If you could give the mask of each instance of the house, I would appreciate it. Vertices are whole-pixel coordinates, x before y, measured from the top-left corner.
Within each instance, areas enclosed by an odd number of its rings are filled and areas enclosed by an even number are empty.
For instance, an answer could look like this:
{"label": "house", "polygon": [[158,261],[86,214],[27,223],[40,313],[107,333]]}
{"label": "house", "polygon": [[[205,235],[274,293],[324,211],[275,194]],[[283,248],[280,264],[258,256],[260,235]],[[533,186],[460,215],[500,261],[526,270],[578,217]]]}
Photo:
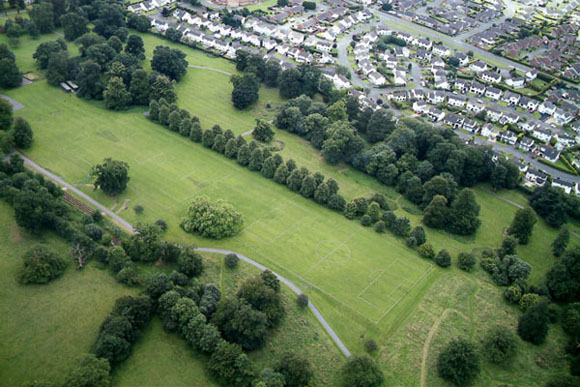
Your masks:
{"label": "house", "polygon": [[306,63],[311,64],[314,59],[313,55],[308,52],[304,51],[301,51],[297,56],[296,54],[295,60],[299,63]]}
{"label": "house", "polygon": [[560,155],[560,151],[557,150],[546,146],[542,146],[540,149],[539,156],[542,157],[548,161],[554,163],[558,161]]}
{"label": "house", "polygon": [[464,118],[459,115],[452,113],[446,114],[443,122],[448,125],[455,129],[458,129],[462,127],[464,122]]}
{"label": "house", "polygon": [[[384,76],[378,72],[376,71],[371,71],[367,76],[368,78],[374,85],[379,86],[385,84],[386,80]],[[397,83],[396,78],[395,79],[395,83]],[[403,80],[403,84],[405,83]]]}
{"label": "house", "polygon": [[480,83],[476,81],[473,81],[470,86],[469,92],[479,95],[483,95],[485,92],[485,86]]}
{"label": "house", "polygon": [[508,130],[506,130],[499,133],[499,140],[503,142],[513,146],[517,141],[518,137],[515,133]]}
{"label": "house", "polygon": [[316,44],[316,48],[320,51],[328,53],[329,52],[332,50],[333,44],[328,42],[322,41],[318,41]]}
{"label": "house", "polygon": [[429,109],[425,101],[417,101],[413,103],[412,108],[414,112],[420,115],[424,113]]}
{"label": "house", "polygon": [[505,83],[509,86],[515,89],[523,88],[525,83],[525,82],[524,78],[520,77],[515,77],[517,78],[511,77],[505,79]]}
{"label": "house", "polygon": [[432,46],[433,46],[432,41],[422,38],[420,38],[415,41],[417,46],[418,46],[427,50],[431,50]]}
{"label": "house", "polygon": [[263,39],[262,42],[262,47],[264,47],[268,52],[277,47],[277,43],[275,40],[271,39]]}
{"label": "house", "polygon": [[479,59],[471,64],[469,68],[473,71],[477,73],[480,73],[487,70],[488,68],[487,64]]}
{"label": "house", "polygon": [[384,53],[380,55],[383,60],[384,60],[386,64],[384,65],[389,69],[394,69],[397,65],[398,61],[396,57],[392,55],[387,53]]}
{"label": "house", "polygon": [[500,111],[492,108],[488,108],[486,111],[486,119],[491,121],[493,122],[497,122],[502,117],[503,113]]}
{"label": "house", "polygon": [[449,95],[447,102],[448,105],[458,108],[461,108],[465,106],[466,102],[466,98],[462,96],[456,95]]}
{"label": "house", "polygon": [[276,52],[282,55],[287,56],[288,53],[290,49],[290,47],[286,45],[282,44],[276,47]]}
{"label": "house", "polygon": [[442,45],[434,45],[432,49],[432,53],[441,57],[449,57],[451,53],[450,49]]}
{"label": "house", "polygon": [[502,78],[500,74],[494,72],[488,71],[484,71],[480,73],[480,80],[481,78],[484,82],[491,83],[498,83],[500,82]]}
{"label": "house", "polygon": [[466,109],[469,111],[475,114],[476,114],[484,110],[485,108],[485,106],[477,103],[473,101],[470,100],[467,102]]}
{"label": "house", "polygon": [[292,31],[287,35],[287,38],[292,44],[299,45],[304,41],[305,37],[303,34]]}
{"label": "house", "polygon": [[522,96],[520,100],[518,105],[523,108],[527,109],[531,111],[535,111],[538,107],[540,103],[536,100],[532,99],[528,97]]}
{"label": "house", "polygon": [[566,194],[570,194],[575,188],[575,184],[571,182],[558,178],[560,177],[555,177],[552,182],[552,187],[563,189]]}
{"label": "house", "polygon": [[551,102],[547,98],[543,103],[539,105],[538,110],[538,112],[542,114],[546,114],[551,116],[555,113],[557,106]]}
{"label": "house", "polygon": [[570,126],[573,131],[577,133],[580,133],[580,121],[577,121],[573,123],[572,122],[571,126]]}
{"label": "house", "polygon": [[409,93],[409,97],[412,99],[424,100],[425,98],[425,93],[423,90],[419,89],[412,89]]}
{"label": "house", "polygon": [[502,100],[506,102],[511,105],[517,105],[519,102],[521,98],[521,95],[519,94],[508,91],[506,91],[503,95]]}
{"label": "house", "polygon": [[435,105],[441,103],[445,101],[445,93],[438,91],[429,91],[426,96],[428,102]]}
{"label": "house", "polygon": [[388,95],[387,99],[388,98],[390,100],[394,100],[398,102],[404,102],[407,100],[408,96],[406,91],[399,91],[401,92],[396,92],[392,94]]}
{"label": "house", "polygon": [[526,80],[529,82],[530,82],[536,79],[538,73],[536,69],[531,69],[525,73]]}
{"label": "house", "polygon": [[518,122],[520,118],[520,115],[517,113],[508,112],[504,112],[503,116],[500,120],[500,124],[504,125],[504,124],[508,123],[510,124],[514,124]]}
{"label": "house", "polygon": [[472,133],[476,133],[478,129],[478,125],[476,121],[472,119],[466,118],[464,121],[463,125],[463,129],[464,129],[471,132]]}
{"label": "house", "polygon": [[576,144],[575,138],[569,135],[562,133],[555,135],[558,140],[557,146],[561,144],[562,147],[565,148],[573,146]]}
{"label": "house", "polygon": [[485,96],[496,101],[499,100],[502,94],[502,92],[500,89],[493,87],[488,87],[485,92]]}
{"label": "house", "polygon": [[333,76],[325,75],[328,78],[332,81],[335,87],[339,90],[348,88],[351,86],[350,82],[347,78],[342,75],[338,74],[334,74]]}
{"label": "house", "polygon": [[534,150],[535,149],[534,142],[535,144],[534,140],[526,137],[524,137],[520,140],[519,147],[522,149],[528,152],[530,152]]}
{"label": "house", "polygon": [[397,57],[401,57],[408,58],[410,54],[410,50],[406,47],[395,47],[395,56]]}
{"label": "house", "polygon": [[423,62],[428,62],[430,61],[432,56],[431,52],[427,51],[423,49],[418,49],[416,53],[415,54],[415,58]]}
{"label": "house", "polygon": [[462,93],[464,93],[468,91],[470,86],[469,82],[468,82],[465,80],[459,78],[458,77],[454,83],[454,88]]}
{"label": "house", "polygon": [[442,72],[446,65],[444,61],[440,58],[436,57],[432,57],[431,60],[431,65],[432,71],[435,69],[441,70]]}
{"label": "house", "polygon": [[512,162],[518,167],[519,171],[523,173],[527,172],[528,168],[529,168],[528,165],[515,161]]}
{"label": "house", "polygon": [[394,81],[395,85],[406,85],[406,72],[403,70],[398,69],[394,71]]}
{"label": "house", "polygon": [[443,120],[444,116],[445,118],[445,113],[437,108],[436,107],[432,107],[428,110],[427,115],[432,121],[437,122]]}
{"label": "house", "polygon": [[524,179],[528,185],[536,186],[540,187],[544,186],[549,176],[542,172],[529,168],[525,174]]}
{"label": "house", "polygon": [[552,135],[549,131],[542,129],[538,128],[534,128],[532,132],[532,136],[543,142],[548,143],[549,143],[552,137]]}
{"label": "house", "polygon": [[493,124],[489,123],[486,123],[486,124],[482,126],[481,133],[481,135],[488,138],[492,140],[495,140],[499,134],[499,132],[494,128]]}
{"label": "house", "polygon": [[455,56],[459,61],[460,66],[466,66],[469,62],[469,56],[460,52],[456,52]]}
{"label": "house", "polygon": [[560,108],[557,108],[554,114],[554,117],[559,125],[565,125],[571,122],[574,118],[573,114],[570,112]]}

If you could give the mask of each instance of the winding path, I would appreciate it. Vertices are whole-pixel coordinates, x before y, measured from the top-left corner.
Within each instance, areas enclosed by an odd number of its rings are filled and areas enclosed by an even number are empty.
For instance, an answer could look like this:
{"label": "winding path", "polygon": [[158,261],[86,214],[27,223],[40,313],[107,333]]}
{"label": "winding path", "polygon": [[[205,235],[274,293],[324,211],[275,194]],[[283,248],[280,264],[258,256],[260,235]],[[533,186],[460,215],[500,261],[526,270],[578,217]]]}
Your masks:
{"label": "winding path", "polygon": [[[19,152],[23,160],[25,165],[35,170],[64,187],[68,191],[74,193],[88,202],[109,216],[129,232],[134,233],[135,229],[131,224],[115,213],[77,188],[67,182],[57,175],[42,167]],[[288,286],[292,291],[298,295],[304,293],[294,283],[265,266],[246,256],[232,251],[220,249],[206,248],[197,248],[198,251],[225,255],[234,253],[243,261],[261,270],[271,270],[281,282]],[[309,301],[308,306],[309,308],[338,347],[345,356],[350,357],[351,353],[315,306]]]}

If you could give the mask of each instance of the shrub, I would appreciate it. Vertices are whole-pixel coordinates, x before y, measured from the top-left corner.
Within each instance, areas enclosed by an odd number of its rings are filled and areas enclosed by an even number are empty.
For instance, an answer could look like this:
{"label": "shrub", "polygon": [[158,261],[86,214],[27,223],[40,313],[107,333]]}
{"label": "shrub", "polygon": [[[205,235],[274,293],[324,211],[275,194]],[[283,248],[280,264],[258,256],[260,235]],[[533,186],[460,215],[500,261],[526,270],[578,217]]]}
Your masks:
{"label": "shrub", "polygon": [[195,251],[191,246],[182,250],[179,255],[177,262],[179,272],[184,274],[189,277],[197,276],[201,274],[203,270],[203,261],[201,256],[195,252]]}
{"label": "shrub", "polygon": [[312,367],[309,361],[301,355],[296,354],[289,352],[285,352],[275,367],[275,371],[278,372],[284,376],[286,382],[286,386],[292,387],[296,386],[307,386],[313,375]]}
{"label": "shrub", "polygon": [[435,263],[441,267],[445,268],[450,266],[451,264],[451,257],[449,253],[444,249],[442,249],[437,255],[435,258]]}
{"label": "shrub", "polygon": [[224,259],[225,266],[229,268],[230,269],[234,269],[238,266],[239,260],[238,256],[235,254],[228,254]]}
{"label": "shrub", "polygon": [[432,259],[435,257],[435,253],[433,247],[430,243],[425,243],[420,246],[419,247],[418,251],[421,256],[425,258]]}
{"label": "shrub", "polygon": [[417,241],[415,237],[411,236],[409,236],[405,241],[407,247],[412,248],[413,248],[417,245]]}
{"label": "shrub", "polygon": [[522,297],[522,291],[520,287],[516,285],[511,285],[504,290],[503,295],[505,299],[509,302],[513,304],[515,304],[519,303]]}
{"label": "shrub", "polygon": [[477,377],[480,372],[480,362],[474,345],[462,339],[453,339],[443,350],[438,357],[437,366],[438,375],[442,378],[459,386],[469,385]]}
{"label": "shrub", "polygon": [[67,262],[52,252],[41,246],[37,246],[27,252],[23,257],[23,267],[20,273],[20,282],[24,284],[45,284],[62,275],[67,267]]}
{"label": "shrub", "polygon": [[530,307],[538,304],[540,300],[540,296],[536,294],[531,293],[527,293],[522,296],[519,302],[519,306],[521,310],[525,312]]}
{"label": "shrub", "polygon": [[494,363],[499,364],[509,361],[515,356],[517,340],[516,335],[511,331],[503,327],[495,327],[489,331],[483,341],[482,351],[489,360]]}
{"label": "shrub", "polygon": [[370,227],[372,224],[371,217],[368,215],[363,215],[361,219],[361,225],[365,227]]}
{"label": "shrub", "polygon": [[103,235],[103,231],[101,227],[100,228],[97,224],[92,223],[85,225],[83,228],[84,233],[93,240],[95,241],[99,241],[101,240]]}
{"label": "shrub", "polygon": [[144,207],[140,205],[136,205],[134,208],[134,212],[138,215],[142,214],[144,210]]}
{"label": "shrub", "polygon": [[309,302],[308,296],[304,294],[299,294],[296,299],[296,303],[300,309],[303,309],[307,307]]}
{"label": "shrub", "polygon": [[229,204],[221,200],[213,203],[206,197],[200,197],[195,199],[189,207],[187,215],[181,222],[181,226],[185,231],[190,233],[197,232],[206,237],[216,239],[233,236],[240,232],[243,222],[242,214],[237,211]]}
{"label": "shrub", "polygon": [[539,304],[528,308],[524,314],[519,318],[517,331],[519,336],[524,340],[532,343],[533,344],[539,345],[544,342],[548,332],[549,327],[548,325],[550,321],[545,309],[545,305]]}
{"label": "shrub", "polygon": [[133,265],[122,268],[117,274],[116,277],[119,282],[130,286],[135,286],[140,284],[141,282],[135,269]]}
{"label": "shrub", "polygon": [[380,220],[374,225],[374,230],[378,233],[383,233],[386,231],[386,227],[384,221]]}
{"label": "shrub", "polygon": [[476,263],[476,258],[474,254],[470,253],[463,252],[458,255],[457,265],[458,264],[459,269],[466,271],[471,271],[474,267]]}
{"label": "shrub", "polygon": [[367,352],[371,353],[376,351],[378,349],[378,345],[377,344],[373,339],[368,339],[370,340],[365,341],[364,345]]}
{"label": "shrub", "polygon": [[167,223],[163,220],[161,219],[157,219],[159,220],[155,221],[155,225],[156,225],[164,232],[166,231],[168,227]]}

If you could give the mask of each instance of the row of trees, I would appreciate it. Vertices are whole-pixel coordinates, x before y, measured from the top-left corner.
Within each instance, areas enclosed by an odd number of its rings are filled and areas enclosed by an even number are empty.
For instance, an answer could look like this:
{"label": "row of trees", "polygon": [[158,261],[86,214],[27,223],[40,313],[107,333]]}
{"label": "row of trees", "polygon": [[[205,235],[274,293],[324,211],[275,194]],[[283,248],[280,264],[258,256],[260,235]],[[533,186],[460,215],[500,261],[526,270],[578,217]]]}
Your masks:
{"label": "row of trees", "polygon": [[[264,176],[286,186],[293,191],[301,193],[305,198],[311,198],[317,202],[337,211],[342,212],[346,203],[345,199],[338,193],[339,187],[334,179],[325,179],[323,175],[317,172],[312,174],[305,167],[299,168],[293,160],[284,161],[280,155],[271,153],[269,149],[259,145],[256,141],[252,141],[248,144],[242,136],[235,137],[231,130],[224,131],[217,124],[211,129],[203,131],[197,117],[191,117],[190,113],[174,104],[168,104],[165,100],[151,101],[150,107],[149,118],[190,139],[195,142],[201,142],[204,146],[235,160],[241,165],[245,166],[251,170],[259,172]],[[259,128],[261,123],[257,122]]]}

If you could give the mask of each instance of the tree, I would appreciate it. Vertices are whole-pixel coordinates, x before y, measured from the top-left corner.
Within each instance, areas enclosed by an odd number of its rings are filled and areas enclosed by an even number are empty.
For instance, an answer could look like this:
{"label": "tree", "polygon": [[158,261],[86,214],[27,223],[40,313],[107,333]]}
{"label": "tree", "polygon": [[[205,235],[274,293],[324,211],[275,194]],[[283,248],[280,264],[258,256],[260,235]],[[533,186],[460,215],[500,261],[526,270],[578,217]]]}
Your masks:
{"label": "tree", "polygon": [[37,26],[40,32],[44,34],[49,33],[53,31],[55,27],[54,22],[54,9],[52,3],[48,2],[40,2],[42,3],[35,4],[32,9],[29,13],[30,18]]}
{"label": "tree", "polygon": [[508,229],[508,233],[516,238],[520,244],[527,244],[532,233],[533,227],[537,220],[533,210],[528,207],[517,210],[512,223]]}
{"label": "tree", "polygon": [[159,100],[164,99],[168,103],[174,103],[177,99],[177,95],[175,91],[174,82],[169,80],[166,76],[162,75],[156,77],[154,81],[151,85],[150,92],[150,100]]}
{"label": "tree", "polygon": [[218,305],[216,313],[212,316],[212,323],[215,324],[227,340],[241,345],[244,350],[255,350],[263,345],[267,332],[267,318],[264,313],[253,309],[246,300],[235,297],[229,297],[220,301]]}
{"label": "tree", "polygon": [[259,81],[255,75],[250,73],[247,73],[241,76],[233,75],[229,81],[234,85],[232,92],[232,102],[237,109],[244,109],[251,105],[258,100],[259,94]]}
{"label": "tree", "polygon": [[100,99],[104,88],[101,79],[101,66],[93,61],[92,60],[88,60],[81,65],[81,70],[77,76],[76,82],[79,87],[77,94],[80,98],[95,99]]}
{"label": "tree", "polygon": [[19,86],[22,81],[22,74],[14,61],[8,58],[3,58],[5,59],[0,59],[0,87],[7,88],[11,88]]}
{"label": "tree", "polygon": [[264,78],[263,80],[267,87],[278,87],[278,81],[280,73],[282,70],[279,64],[275,61],[266,61],[264,69]]}
{"label": "tree", "polygon": [[475,346],[471,343],[462,339],[453,339],[442,351],[439,355],[437,363],[437,370],[440,377],[459,386],[470,385],[480,372],[480,363]]}
{"label": "tree", "polygon": [[326,110],[326,115],[328,119],[332,122],[338,121],[342,121],[347,120],[347,114],[345,105],[343,101],[341,100],[328,107]]}
{"label": "tree", "polygon": [[69,263],[58,256],[58,255],[42,246],[38,245],[27,252],[23,257],[23,267],[19,275],[20,282],[24,284],[45,284],[61,276],[64,272],[68,264]]}
{"label": "tree", "polygon": [[152,69],[162,74],[167,75],[170,79],[178,81],[185,75],[188,64],[185,54],[180,49],[172,49],[166,46],[157,46],[154,50],[151,65]]}
{"label": "tree", "polygon": [[560,257],[564,253],[568,245],[570,238],[570,232],[567,227],[562,227],[554,241],[552,243],[552,251],[555,257]]}
{"label": "tree", "polygon": [[95,188],[99,188],[109,195],[116,195],[121,193],[125,190],[130,179],[128,174],[129,170],[129,165],[125,162],[109,159],[111,158],[106,158],[102,164],[99,164],[93,167],[92,175],[96,177],[94,184]]}
{"label": "tree", "polygon": [[467,189],[463,189],[451,205],[449,213],[449,219],[448,228],[450,232],[461,235],[470,235],[475,233],[481,222],[478,218],[480,207],[477,203],[473,191]]}
{"label": "tree", "polygon": [[130,35],[128,38],[127,43],[124,50],[128,54],[132,55],[137,58],[142,60],[145,56],[145,50],[143,41],[141,37],[137,35]]}
{"label": "tree", "polygon": [[545,219],[546,222],[553,227],[559,227],[566,221],[568,206],[564,194],[559,190],[553,187],[545,187],[534,191],[529,200],[532,207],[538,215]]}
{"label": "tree", "polygon": [[271,125],[268,122],[258,119],[256,121],[256,126],[252,133],[253,137],[257,140],[268,143],[271,142],[274,136],[274,132]]}
{"label": "tree", "polygon": [[366,130],[369,142],[374,143],[379,141],[383,141],[395,128],[395,123],[393,119],[392,113],[384,109],[380,109],[374,112],[373,112],[367,125]]}
{"label": "tree", "polygon": [[303,180],[302,181],[300,191],[301,195],[305,197],[306,198],[312,198],[317,187],[315,177],[314,179],[313,175],[309,174],[309,175],[305,176]]}
{"label": "tree", "polygon": [[111,367],[108,361],[102,358],[98,358],[91,354],[87,354],[79,362],[78,366],[72,370],[70,374],[66,377],[65,385],[72,387],[109,387],[111,384]]}
{"label": "tree", "polygon": [[519,319],[517,328],[518,334],[523,340],[530,342],[533,344],[539,345],[544,342],[548,332],[549,318],[547,315],[544,304],[538,304],[527,309]]}
{"label": "tree", "polygon": [[237,255],[232,253],[225,256],[224,261],[225,266],[229,268],[230,269],[235,269],[238,265],[239,259]]}
{"label": "tree", "polygon": [[47,83],[53,86],[57,86],[68,79],[69,79],[69,74],[70,62],[67,51],[60,51],[52,54],[51,55],[48,62],[46,77],[47,79]]}
{"label": "tree", "polygon": [[12,127],[13,121],[13,109],[11,103],[7,100],[1,97],[0,98],[0,130],[4,131],[8,131]]}
{"label": "tree", "polygon": [[48,41],[40,44],[34,52],[33,57],[37,62],[41,69],[45,69],[48,67],[49,61],[52,55],[63,51],[67,51],[67,44],[61,39],[54,41]]}
{"label": "tree", "polygon": [[566,251],[560,260],[551,268],[546,277],[546,284],[553,299],[560,301],[572,302],[580,300],[580,246],[574,246]]}
{"label": "tree", "polygon": [[186,217],[181,220],[181,227],[188,233],[199,232],[202,236],[210,238],[219,239],[236,235],[241,229],[243,222],[242,214],[237,211],[229,204],[222,200],[212,203],[207,197],[204,196],[194,199],[189,208]]}
{"label": "tree", "polygon": [[191,247],[187,247],[182,249],[179,255],[177,263],[178,267],[178,271],[190,277],[194,277],[200,275],[203,270],[203,261],[201,256]]}
{"label": "tree", "polygon": [[275,181],[280,184],[286,184],[287,181],[290,174],[287,165],[282,163],[278,167],[274,175],[274,181]]}
{"label": "tree", "polygon": [[301,309],[303,309],[307,307],[309,303],[308,295],[307,297],[305,294],[301,294],[297,296],[296,301],[297,306]]}
{"label": "tree", "polygon": [[458,255],[458,259],[457,264],[460,269],[468,272],[472,270],[475,266],[476,262],[476,258],[474,254],[472,253],[463,252]]}
{"label": "tree", "polygon": [[71,41],[75,40],[84,34],[88,32],[88,28],[87,28],[89,21],[84,17],[74,12],[70,12],[60,17],[60,21],[62,26],[64,30],[64,35],[66,40]]}
{"label": "tree", "polygon": [[179,31],[172,27],[171,27],[167,29],[165,33],[166,38],[174,42],[178,42],[181,40],[182,36],[183,35],[181,31]]}
{"label": "tree", "polygon": [[[56,219],[62,217],[66,212],[66,208],[59,196],[60,190],[49,190],[40,184],[38,180],[34,179],[29,179],[23,186],[17,194],[12,198],[12,204],[14,211],[15,219],[18,225],[33,233],[38,233],[43,229],[54,225]],[[11,156],[10,165],[15,161]]]}
{"label": "tree", "polygon": [[104,98],[105,105],[108,109],[117,110],[123,110],[127,108],[131,104],[132,96],[128,90],[122,78],[116,77],[112,77],[109,81],[105,90],[103,94]]}
{"label": "tree", "polygon": [[437,255],[434,260],[436,264],[440,266],[441,267],[449,267],[451,264],[451,257],[449,253],[444,249],[441,249]]}
{"label": "tree", "polygon": [[423,223],[429,227],[436,228],[444,228],[449,220],[449,210],[447,207],[447,200],[444,196],[440,195],[436,195],[425,209],[423,215]]}
{"label": "tree", "polygon": [[308,385],[309,381],[313,376],[312,366],[308,360],[302,356],[291,352],[285,352],[279,360],[274,370],[284,376],[286,382],[286,386],[291,387],[300,387]]}
{"label": "tree", "polygon": [[[149,104],[149,91],[150,87],[149,82],[148,75],[146,71],[142,69],[137,69],[132,73],[129,89],[133,103],[137,105],[141,105],[145,106]],[[158,104],[157,107],[158,110]]]}
{"label": "tree", "polygon": [[284,310],[281,299],[280,294],[266,283],[261,277],[254,277],[245,281],[240,287],[237,294],[239,298],[243,298],[255,309],[265,313],[269,327],[276,326],[280,322],[284,315]]}
{"label": "tree", "polygon": [[14,122],[14,126],[12,132],[14,143],[18,148],[27,149],[32,145],[33,141],[33,132],[30,126],[26,120],[20,117],[17,117]]}
{"label": "tree", "polygon": [[482,348],[483,346],[483,352],[490,361],[497,364],[504,364],[512,359],[516,353],[517,343],[515,334],[510,330],[504,327],[498,327],[492,328],[487,334],[483,341]]}
{"label": "tree", "polygon": [[233,385],[246,385],[254,375],[251,363],[247,357],[242,351],[240,346],[236,344],[232,344],[222,340],[217,346],[215,350],[212,354],[209,362],[208,367],[212,375],[225,383]]}
{"label": "tree", "polygon": [[284,98],[293,98],[297,97],[302,93],[303,89],[302,80],[302,76],[299,70],[295,68],[290,68],[292,69],[285,70],[280,73],[278,84],[279,84],[280,95]]}
{"label": "tree", "polygon": [[423,245],[427,240],[426,235],[424,230],[422,226],[417,226],[411,231],[410,236],[416,239],[416,243],[418,246]]}
{"label": "tree", "polygon": [[373,360],[367,355],[363,355],[361,356],[353,356],[348,359],[346,364],[342,367],[342,385],[346,387],[378,387],[383,383],[384,379],[383,373]]}

